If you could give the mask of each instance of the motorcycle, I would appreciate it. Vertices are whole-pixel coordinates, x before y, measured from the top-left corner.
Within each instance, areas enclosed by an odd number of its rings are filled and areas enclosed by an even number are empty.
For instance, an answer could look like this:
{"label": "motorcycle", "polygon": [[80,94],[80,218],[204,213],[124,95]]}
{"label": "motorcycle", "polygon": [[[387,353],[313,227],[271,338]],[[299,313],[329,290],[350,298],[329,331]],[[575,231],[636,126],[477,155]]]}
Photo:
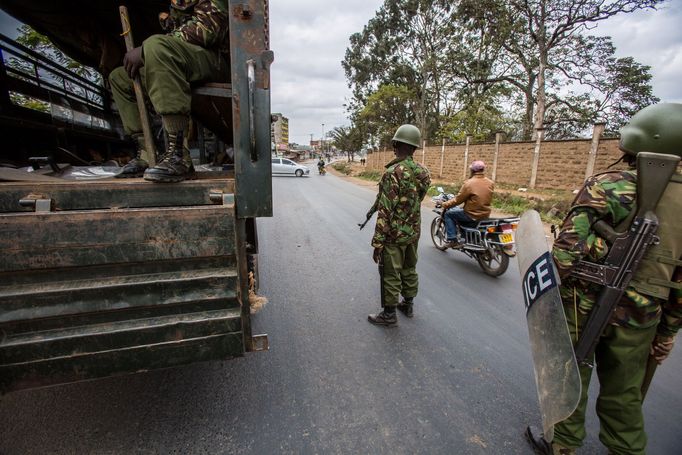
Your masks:
{"label": "motorcycle", "polygon": [[[459,246],[452,248],[462,252],[477,261],[479,265],[486,274],[494,277],[502,275],[507,270],[510,256],[515,256],[515,246],[514,233],[518,225],[519,217],[513,218],[492,218],[480,220],[469,226],[459,223],[459,230],[463,237]],[[432,201],[436,203],[436,208],[432,210],[439,215],[431,222],[431,238],[436,248],[442,251],[448,250],[445,223],[443,217],[444,212],[441,203],[456,197],[452,194],[446,194],[442,187],[438,187],[439,195],[432,197]]]}
{"label": "motorcycle", "polygon": [[324,166],[318,166],[318,171],[319,175],[324,175],[326,174],[326,170]]}

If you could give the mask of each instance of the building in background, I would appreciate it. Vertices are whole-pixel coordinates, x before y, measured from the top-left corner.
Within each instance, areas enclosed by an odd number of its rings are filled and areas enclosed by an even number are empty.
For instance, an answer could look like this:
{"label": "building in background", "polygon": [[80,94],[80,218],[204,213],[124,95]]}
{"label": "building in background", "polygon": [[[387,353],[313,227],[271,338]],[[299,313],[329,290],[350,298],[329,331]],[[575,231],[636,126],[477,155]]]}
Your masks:
{"label": "building in background", "polygon": [[274,144],[277,151],[284,151],[288,150],[289,139],[288,118],[284,117],[282,113],[272,113],[271,134],[271,139]]}

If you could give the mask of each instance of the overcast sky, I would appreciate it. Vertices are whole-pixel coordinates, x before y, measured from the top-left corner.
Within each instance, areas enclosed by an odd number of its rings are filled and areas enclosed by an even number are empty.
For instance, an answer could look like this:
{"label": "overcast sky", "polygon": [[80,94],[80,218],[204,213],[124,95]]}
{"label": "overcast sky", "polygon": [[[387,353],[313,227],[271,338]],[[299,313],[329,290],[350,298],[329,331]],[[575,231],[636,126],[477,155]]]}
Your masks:
{"label": "overcast sky", "polygon": [[[281,113],[289,119],[290,141],[307,145],[312,133],[314,139],[319,139],[324,131],[349,123],[343,106],[350,96],[341,63],[351,34],[360,31],[382,4],[384,0],[270,0],[271,47],[276,54],[272,69],[272,111]],[[682,0],[671,0],[658,11],[641,11],[633,14],[618,16],[602,23],[593,33],[612,36],[619,57],[632,56],[638,61],[652,67],[654,94],[664,101],[682,102],[682,8]],[[10,24],[5,14],[0,16],[0,30],[7,35],[16,24]]]}
{"label": "overcast sky", "polygon": [[[270,0],[271,46],[275,53],[275,62],[272,68],[272,111],[283,113],[289,120],[290,142],[308,143],[311,132],[316,140],[322,135],[322,122],[326,131],[336,126],[349,124],[343,106],[350,96],[341,62],[351,34],[360,31],[382,4],[384,0]],[[639,62],[652,67],[654,94],[664,101],[682,102],[682,0],[671,0],[658,11],[644,11],[613,18],[601,24],[591,33],[610,35],[615,43],[618,57],[632,56]]]}

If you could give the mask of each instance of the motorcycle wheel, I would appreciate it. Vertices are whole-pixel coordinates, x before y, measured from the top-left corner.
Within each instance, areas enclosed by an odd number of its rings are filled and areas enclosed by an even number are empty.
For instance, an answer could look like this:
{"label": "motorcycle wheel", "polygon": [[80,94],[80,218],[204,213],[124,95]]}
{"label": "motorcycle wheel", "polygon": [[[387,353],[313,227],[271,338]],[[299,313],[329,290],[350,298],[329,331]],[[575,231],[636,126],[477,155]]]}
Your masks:
{"label": "motorcycle wheel", "polygon": [[444,251],[447,249],[446,244],[446,239],[445,226],[442,217],[438,217],[434,218],[431,224],[431,237],[434,245],[438,250]]}
{"label": "motorcycle wheel", "polygon": [[495,277],[502,275],[507,270],[509,263],[509,256],[498,246],[493,246],[485,251],[476,255],[477,262],[482,269],[487,275]]}

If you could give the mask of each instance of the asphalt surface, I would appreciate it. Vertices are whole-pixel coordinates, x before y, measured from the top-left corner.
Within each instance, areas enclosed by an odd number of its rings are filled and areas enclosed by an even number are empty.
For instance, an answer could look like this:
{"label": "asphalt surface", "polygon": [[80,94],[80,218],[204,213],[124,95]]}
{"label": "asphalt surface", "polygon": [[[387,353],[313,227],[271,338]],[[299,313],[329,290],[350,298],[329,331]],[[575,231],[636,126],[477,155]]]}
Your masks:
{"label": "asphalt surface", "polygon": [[[420,289],[413,319],[400,318],[398,328],[377,328],[366,321],[367,314],[380,308],[376,265],[372,262],[370,242],[374,221],[361,232],[356,228],[373,201],[376,189],[358,186],[333,175],[320,176],[315,172],[309,177],[274,177],[274,218],[259,220],[261,291],[270,301],[254,319],[254,333],[268,333],[271,350],[228,361],[196,364],[180,368],[42,389],[16,392],[0,398],[0,454],[65,453],[231,453],[272,454],[353,453],[532,454],[521,434],[528,423],[540,424],[517,265],[514,259],[507,273],[495,279],[484,275],[475,261],[456,251],[440,252],[432,246],[427,230],[434,215],[425,207],[419,261]],[[678,347],[654,378],[644,409],[649,439],[648,454],[680,454],[682,394],[682,348]],[[606,453],[597,440],[598,422],[592,410],[588,416],[588,437],[582,454]]]}

